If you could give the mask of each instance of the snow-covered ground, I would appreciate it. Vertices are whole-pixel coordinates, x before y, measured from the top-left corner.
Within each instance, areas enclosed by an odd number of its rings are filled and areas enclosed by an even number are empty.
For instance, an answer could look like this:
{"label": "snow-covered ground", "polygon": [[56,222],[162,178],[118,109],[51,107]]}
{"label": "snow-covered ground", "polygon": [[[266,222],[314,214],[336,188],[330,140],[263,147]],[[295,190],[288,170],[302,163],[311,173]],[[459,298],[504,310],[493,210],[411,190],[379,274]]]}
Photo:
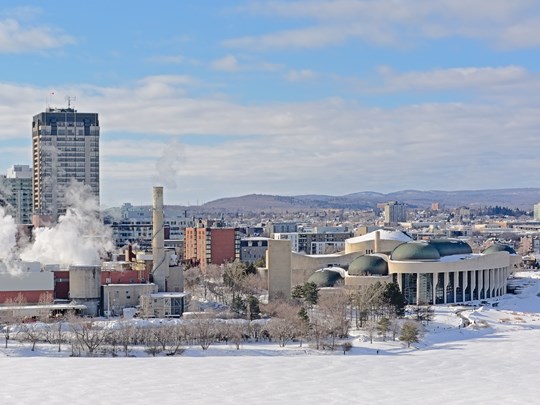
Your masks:
{"label": "snow-covered ground", "polygon": [[[11,342],[8,349],[0,349],[0,404],[68,403],[81,404],[229,403],[233,404],[302,403],[448,404],[505,404],[510,403],[529,404],[538,403],[540,396],[538,365],[540,361],[540,296],[540,273],[522,273],[522,293],[488,301],[498,306],[461,307],[445,306],[436,308],[436,316],[420,343],[408,349],[399,342],[370,342],[357,333],[352,350],[345,355],[340,352],[321,352],[299,347],[296,342],[281,350],[275,343],[244,344],[238,352],[232,345],[217,345],[204,352],[198,347],[189,348],[180,356],[171,357],[103,358],[69,358],[66,351],[59,356],[54,348],[41,344],[34,353],[26,346]],[[469,326],[461,327],[463,322],[470,322]]]}

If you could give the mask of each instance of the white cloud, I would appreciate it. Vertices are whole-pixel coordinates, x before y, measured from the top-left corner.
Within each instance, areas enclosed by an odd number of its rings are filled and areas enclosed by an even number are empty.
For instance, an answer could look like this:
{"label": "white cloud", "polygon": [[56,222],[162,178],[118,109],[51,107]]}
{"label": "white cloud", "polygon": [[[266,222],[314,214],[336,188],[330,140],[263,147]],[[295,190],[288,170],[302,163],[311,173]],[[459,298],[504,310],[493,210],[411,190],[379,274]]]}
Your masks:
{"label": "white cloud", "polygon": [[255,60],[248,57],[238,57],[231,55],[227,55],[223,57],[215,60],[210,63],[210,68],[214,70],[229,72],[252,71],[278,71],[283,69],[283,65],[279,64]]}
{"label": "white cloud", "polygon": [[529,86],[533,83],[540,84],[540,77],[536,77],[520,66],[486,67],[470,67],[438,69],[427,71],[417,71],[402,73],[393,71],[390,67],[382,66],[378,70],[382,82],[381,86],[372,87],[373,91],[378,92],[423,91],[454,90],[470,90],[492,92],[498,89],[519,86],[525,83]]}
{"label": "white cloud", "polygon": [[23,27],[17,20],[10,18],[0,21],[0,53],[15,53],[41,51],[59,47],[70,44],[75,42],[74,38],[64,33],[60,30],[55,28],[44,26]]}
{"label": "white cloud", "polygon": [[155,63],[172,64],[180,65],[184,63],[185,63],[186,59],[181,55],[156,55],[158,56],[154,56],[147,58],[147,61]]}
{"label": "white cloud", "polygon": [[246,7],[240,8],[243,12],[297,19],[302,18],[313,22],[311,26],[298,29],[273,32],[265,35],[234,38],[224,41],[224,45],[230,47],[258,49],[298,47],[303,48],[313,48],[342,43],[348,40],[355,39],[381,45],[408,46],[412,39],[455,37],[469,38],[488,41],[495,47],[517,48],[540,46],[540,4],[531,0],[493,0],[487,4],[485,0],[380,0],[376,1],[362,0],[300,0],[298,1],[264,1],[252,2]]}
{"label": "white cloud", "polygon": [[229,72],[235,72],[241,69],[240,68],[237,58],[232,55],[228,55],[224,57],[213,61],[210,65],[212,69],[217,70]]}
{"label": "white cloud", "polygon": [[[335,98],[316,101],[246,105],[210,95],[190,95],[194,80],[188,76],[151,76],[125,87],[80,86],[55,89],[58,94],[78,94],[78,111],[96,111],[100,113],[102,140],[101,144],[102,200],[105,205],[117,205],[123,202],[148,203],[151,198],[151,187],[155,181],[175,179],[178,188],[167,188],[167,201],[172,204],[207,200],[224,196],[261,192],[291,194],[318,193],[337,194],[365,190],[390,191],[403,188],[446,189],[528,186],[537,184],[534,170],[523,171],[521,165],[537,159],[535,149],[523,145],[535,145],[540,122],[537,78],[520,67],[482,68],[430,72],[398,73],[382,68],[387,90],[421,87],[428,90],[440,81],[450,88],[463,80],[480,90],[506,86],[499,99],[486,101],[476,99],[471,102],[406,105],[395,108],[374,108]],[[22,139],[29,144],[31,115],[42,110],[44,89],[10,84],[0,84],[0,138]],[[2,154],[2,172],[11,165],[29,163],[22,161],[7,161]],[[415,85],[405,86],[406,81],[412,81]],[[162,141],[164,137],[171,137],[171,142]]]}
{"label": "white cloud", "polygon": [[285,79],[292,82],[305,81],[316,79],[319,75],[315,72],[309,69],[302,69],[298,70],[291,70],[285,75]]}

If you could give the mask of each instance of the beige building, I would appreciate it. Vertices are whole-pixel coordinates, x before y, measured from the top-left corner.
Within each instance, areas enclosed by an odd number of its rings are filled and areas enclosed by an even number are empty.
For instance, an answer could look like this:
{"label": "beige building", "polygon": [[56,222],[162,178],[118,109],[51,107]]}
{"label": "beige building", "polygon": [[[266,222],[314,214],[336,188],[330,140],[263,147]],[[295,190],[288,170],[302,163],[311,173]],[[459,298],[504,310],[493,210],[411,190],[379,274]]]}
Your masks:
{"label": "beige building", "polygon": [[140,296],[156,293],[158,290],[158,286],[153,283],[145,284],[107,284],[102,286],[103,290],[103,308],[106,316],[118,316],[122,314],[124,308],[134,308],[140,305]]}
{"label": "beige building", "polygon": [[181,292],[157,292],[141,296],[141,315],[144,317],[167,318],[176,318],[181,317],[187,307],[190,294]]}
{"label": "beige building", "polygon": [[[374,235],[363,239],[354,238],[347,244],[349,252],[338,255],[325,255],[313,256],[293,254],[288,275],[281,266],[279,274],[286,278],[291,275],[295,285],[310,281],[316,282],[320,287],[330,287],[343,284],[352,288],[377,282],[397,282],[408,304],[436,304],[459,303],[494,298],[506,293],[507,279],[518,265],[521,259],[512,248],[505,245],[494,244],[479,254],[473,254],[470,246],[465,241],[454,239],[438,239],[427,241],[399,241],[396,234],[377,231]],[[272,246],[269,246],[269,256],[275,255]]]}
{"label": "beige building", "polygon": [[268,240],[268,248],[266,254],[267,271],[268,283],[269,299],[281,298],[291,298],[291,258],[292,254],[290,241],[286,240]]}

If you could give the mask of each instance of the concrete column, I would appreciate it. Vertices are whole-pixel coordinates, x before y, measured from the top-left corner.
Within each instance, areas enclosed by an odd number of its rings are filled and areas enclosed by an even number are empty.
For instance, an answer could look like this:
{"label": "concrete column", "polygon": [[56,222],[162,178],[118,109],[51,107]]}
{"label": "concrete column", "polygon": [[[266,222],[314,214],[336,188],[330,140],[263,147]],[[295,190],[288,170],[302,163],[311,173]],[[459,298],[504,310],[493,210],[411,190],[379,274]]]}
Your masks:
{"label": "concrete column", "polygon": [[503,269],[501,268],[499,268],[498,271],[498,276],[499,286],[498,284],[499,290],[499,296],[503,294],[503,276],[502,278],[503,273]]}
{"label": "concrete column", "polygon": [[374,253],[380,253],[380,232],[378,229],[376,232],[375,230],[374,247]]}
{"label": "concrete column", "polygon": [[400,291],[403,292],[402,279],[403,275],[401,273],[397,273],[397,281]]}
{"label": "concrete column", "polygon": [[432,298],[433,304],[436,304],[436,295],[438,279],[438,273],[433,273],[432,288]]}
{"label": "concrete column", "polygon": [[444,294],[444,302],[446,305],[447,301],[447,294],[446,292],[449,280],[449,274],[450,273],[446,272],[444,274],[444,288],[443,286]]}
{"label": "concrete column", "polygon": [[477,294],[475,297],[474,292],[475,287],[476,289],[476,272],[477,271],[473,270],[471,272],[471,299],[473,300],[478,299],[478,298]]}
{"label": "concrete column", "polygon": [[416,273],[417,280],[416,283],[416,305],[419,305],[420,303],[420,298],[419,300],[420,294],[420,280],[419,273]]}
{"label": "concrete column", "polygon": [[484,285],[483,282],[483,275],[484,271],[482,270],[478,270],[478,299],[481,299],[481,290],[482,290]]}
{"label": "concrete column", "polygon": [[459,272],[453,272],[454,274],[454,281],[453,285],[454,291],[454,303],[458,302],[457,301],[457,289],[459,282]]}
{"label": "concrete column", "polygon": [[463,284],[462,288],[463,294],[463,301],[466,301],[466,290],[468,286],[468,276],[469,272],[468,271],[464,271],[463,274]]}

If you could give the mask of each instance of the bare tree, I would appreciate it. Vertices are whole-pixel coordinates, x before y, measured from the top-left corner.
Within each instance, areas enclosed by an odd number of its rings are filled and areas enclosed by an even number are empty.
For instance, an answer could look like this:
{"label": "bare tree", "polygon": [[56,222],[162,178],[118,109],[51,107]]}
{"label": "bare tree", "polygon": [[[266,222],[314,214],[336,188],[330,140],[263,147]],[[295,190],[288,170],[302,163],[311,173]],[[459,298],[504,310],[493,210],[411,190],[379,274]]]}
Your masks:
{"label": "bare tree", "polygon": [[197,317],[189,322],[188,326],[189,325],[191,329],[190,334],[196,340],[203,350],[207,350],[210,346],[216,339],[216,318],[214,313],[210,312],[205,312],[203,313],[199,313]]}
{"label": "bare tree", "polygon": [[72,323],[70,325],[71,330],[79,347],[91,356],[95,353],[95,351],[108,339],[108,331],[105,330],[99,327],[97,323],[93,321],[81,320],[80,322]]}
{"label": "bare tree", "polygon": [[154,358],[158,354],[163,350],[162,346],[158,340],[155,331],[155,327],[150,327],[141,329],[141,338],[146,348],[145,352],[152,355]]}
{"label": "bare tree", "polygon": [[38,304],[41,305],[49,305],[53,303],[54,301],[54,297],[52,293],[48,291],[46,292],[41,293],[38,299]]}
{"label": "bare tree", "polygon": [[390,319],[386,317],[383,317],[378,321],[377,326],[377,331],[379,335],[383,337],[383,341],[386,341],[387,334],[391,327],[391,323]]}
{"label": "bare tree", "polygon": [[329,333],[334,340],[337,337],[344,337],[348,336],[349,322],[347,318],[349,299],[348,295],[344,290],[338,289],[328,294],[322,295],[319,301],[318,309],[321,314],[325,319],[328,325]]}
{"label": "bare tree", "polygon": [[276,317],[271,319],[266,326],[271,338],[278,341],[280,346],[283,347],[292,339],[298,335],[298,330],[300,323],[300,318],[298,314],[299,307],[285,302],[282,302],[277,309]]}
{"label": "bare tree", "polygon": [[22,320],[22,317],[17,309],[13,308],[18,305],[13,298],[7,298],[4,303],[7,308],[1,312],[2,322],[5,326],[1,329],[5,339],[5,348],[8,348],[8,343],[11,338],[13,334],[18,328]]}
{"label": "bare tree", "polygon": [[392,340],[395,341],[397,336],[399,335],[401,328],[401,322],[397,319],[392,319],[390,327],[390,330],[392,334]]}
{"label": "bare tree", "polygon": [[168,322],[166,323],[158,325],[150,329],[153,335],[153,339],[161,346],[161,351],[165,351],[167,355],[174,355],[181,351],[182,343],[182,333],[178,325],[172,322]]}
{"label": "bare tree", "polygon": [[222,292],[220,290],[223,285],[223,272],[221,267],[213,264],[209,264],[202,272],[202,281],[204,296],[204,300],[208,299],[208,293],[213,294],[215,299],[219,300],[224,301],[224,297]]}
{"label": "bare tree", "polygon": [[366,332],[371,344],[373,343],[373,339],[375,336],[377,332],[377,327],[378,325],[376,321],[370,319],[364,323],[364,328],[363,328]]}
{"label": "bare tree", "polygon": [[201,286],[202,280],[202,276],[201,271],[199,267],[192,267],[184,271],[184,282],[185,288],[195,294],[196,289]]}
{"label": "bare tree", "polygon": [[234,262],[228,263],[224,266],[223,277],[223,281],[228,291],[228,295],[230,295],[230,299],[227,300],[227,303],[233,302],[245,289],[244,285],[247,275],[246,271],[246,267],[241,261],[235,260]]}
{"label": "bare tree", "polygon": [[130,350],[130,346],[133,342],[136,332],[136,328],[131,322],[123,320],[125,321],[119,322],[116,325],[116,329],[112,332],[116,335],[118,343],[121,347],[124,353],[125,357],[127,357]]}
{"label": "bare tree", "polygon": [[31,343],[31,351],[35,351],[36,344],[43,339],[43,329],[41,324],[35,323],[26,323],[21,325],[20,332],[22,335],[22,341],[26,341]]}

